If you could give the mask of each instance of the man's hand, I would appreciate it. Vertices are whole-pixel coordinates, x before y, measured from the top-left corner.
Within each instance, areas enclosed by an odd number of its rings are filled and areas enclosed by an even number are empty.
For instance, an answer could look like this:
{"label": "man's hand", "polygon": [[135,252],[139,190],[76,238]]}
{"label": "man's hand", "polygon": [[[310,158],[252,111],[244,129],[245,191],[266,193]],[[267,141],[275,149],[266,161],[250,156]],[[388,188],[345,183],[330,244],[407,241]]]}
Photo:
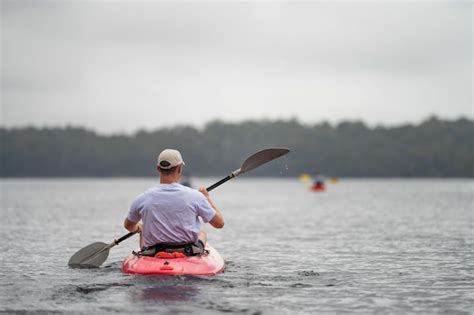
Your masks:
{"label": "man's hand", "polygon": [[209,193],[205,187],[200,187],[199,190],[206,198],[209,198]]}
{"label": "man's hand", "polygon": [[139,223],[135,226],[137,226],[136,231],[136,233],[141,233],[142,231],[142,225],[143,224]]}

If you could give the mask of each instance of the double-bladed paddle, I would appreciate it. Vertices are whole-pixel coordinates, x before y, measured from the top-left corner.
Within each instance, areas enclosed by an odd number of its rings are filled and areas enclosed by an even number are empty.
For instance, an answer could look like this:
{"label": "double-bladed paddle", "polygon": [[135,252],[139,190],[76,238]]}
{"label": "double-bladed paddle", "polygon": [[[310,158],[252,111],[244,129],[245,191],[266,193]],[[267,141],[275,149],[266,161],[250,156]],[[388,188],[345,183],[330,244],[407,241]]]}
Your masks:
{"label": "double-bladed paddle", "polygon": [[[75,268],[93,268],[98,267],[107,259],[110,249],[135,234],[137,232],[131,232],[127,234],[109,244],[98,242],[93,243],[77,251],[69,260],[68,265]],[[290,149],[282,148],[269,148],[257,152],[248,157],[243,163],[241,167],[206,189],[210,191],[221,185],[231,179],[241,174],[245,173],[258,167],[261,165],[280,157],[288,153]]]}

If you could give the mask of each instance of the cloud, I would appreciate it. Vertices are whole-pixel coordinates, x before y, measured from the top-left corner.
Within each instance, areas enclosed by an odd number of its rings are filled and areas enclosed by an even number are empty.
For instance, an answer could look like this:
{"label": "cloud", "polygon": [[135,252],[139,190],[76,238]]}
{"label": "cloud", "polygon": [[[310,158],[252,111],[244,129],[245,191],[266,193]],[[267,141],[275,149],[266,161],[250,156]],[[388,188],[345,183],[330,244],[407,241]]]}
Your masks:
{"label": "cloud", "polygon": [[382,122],[390,123],[419,120],[432,113],[448,116],[472,114],[472,4],[468,2],[334,2],[24,2],[2,1],[2,124],[80,124],[106,131],[135,129],[180,123],[200,124],[217,117],[233,120],[249,118],[282,118],[292,116],[305,120],[359,118],[373,123]]}

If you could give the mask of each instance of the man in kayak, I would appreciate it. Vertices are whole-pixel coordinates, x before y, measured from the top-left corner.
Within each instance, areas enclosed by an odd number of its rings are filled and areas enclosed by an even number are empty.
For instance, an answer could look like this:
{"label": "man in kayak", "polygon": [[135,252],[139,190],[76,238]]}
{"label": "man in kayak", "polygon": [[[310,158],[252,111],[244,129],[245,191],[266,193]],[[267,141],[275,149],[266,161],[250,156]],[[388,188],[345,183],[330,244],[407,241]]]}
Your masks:
{"label": "man in kayak", "polygon": [[166,149],[159,154],[157,161],[157,170],[160,175],[160,184],[147,190],[132,202],[128,215],[123,225],[129,232],[140,232],[140,246],[143,252],[150,249],[155,249],[152,256],[158,247],[161,251],[163,246],[179,247],[181,244],[192,245],[192,248],[203,251],[207,241],[207,233],[201,230],[201,224],[199,217],[206,223],[210,223],[213,227],[220,229],[224,226],[224,219],[221,212],[214,203],[205,187],[201,187],[198,191],[184,186],[179,183],[183,172],[183,168],[185,164],[179,151],[171,149]]}

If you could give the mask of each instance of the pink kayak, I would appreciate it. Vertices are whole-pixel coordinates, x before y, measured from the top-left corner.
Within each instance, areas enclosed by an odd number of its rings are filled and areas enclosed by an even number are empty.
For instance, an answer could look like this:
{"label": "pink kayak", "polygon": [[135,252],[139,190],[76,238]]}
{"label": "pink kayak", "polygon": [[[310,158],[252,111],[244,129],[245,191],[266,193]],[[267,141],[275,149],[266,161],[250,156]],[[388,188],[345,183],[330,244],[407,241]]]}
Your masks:
{"label": "pink kayak", "polygon": [[208,253],[201,256],[184,256],[179,253],[175,253],[161,256],[160,257],[138,256],[132,254],[126,257],[122,266],[122,271],[127,274],[148,275],[214,275],[223,271],[224,269],[224,261],[220,254],[211,246],[207,246],[206,249]]}

